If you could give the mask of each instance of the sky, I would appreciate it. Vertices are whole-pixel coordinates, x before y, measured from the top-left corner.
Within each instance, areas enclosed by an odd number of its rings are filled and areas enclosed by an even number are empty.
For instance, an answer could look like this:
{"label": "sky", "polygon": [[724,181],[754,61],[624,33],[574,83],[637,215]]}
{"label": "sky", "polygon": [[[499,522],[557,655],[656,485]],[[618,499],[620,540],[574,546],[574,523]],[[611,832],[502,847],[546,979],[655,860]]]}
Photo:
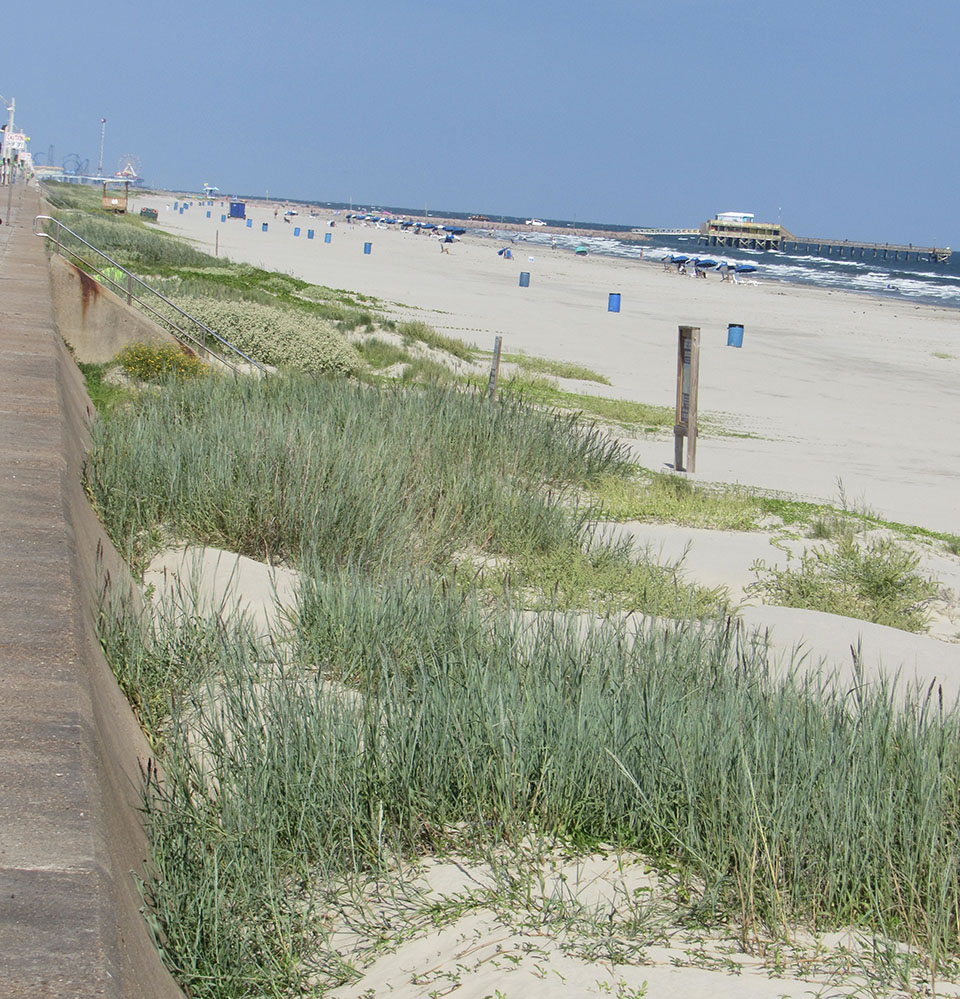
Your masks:
{"label": "sky", "polygon": [[752,211],[759,221],[782,221],[795,235],[960,246],[957,188],[960,0],[738,0],[445,0],[248,0],[119,4],[53,2],[10,5],[3,18],[0,96],[16,99],[16,123],[28,133],[36,161],[61,164],[70,153],[98,167],[101,118],[106,118],[102,167],[112,174],[124,153],[138,156],[143,178],[153,187],[199,192],[207,182],[227,193],[334,202],[651,226],[695,226],[720,211]]}

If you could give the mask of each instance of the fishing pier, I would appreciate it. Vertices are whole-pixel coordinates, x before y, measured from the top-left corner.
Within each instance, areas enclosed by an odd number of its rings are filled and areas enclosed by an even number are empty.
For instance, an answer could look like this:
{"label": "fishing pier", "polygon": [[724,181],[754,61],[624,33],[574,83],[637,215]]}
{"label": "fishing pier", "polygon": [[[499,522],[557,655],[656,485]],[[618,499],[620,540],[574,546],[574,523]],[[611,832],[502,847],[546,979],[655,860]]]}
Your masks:
{"label": "fishing pier", "polygon": [[758,223],[746,218],[726,218],[719,216],[702,224],[696,232],[698,244],[760,250],[778,250],[849,259],[871,259],[887,261],[922,262],[945,264],[952,258],[951,247],[934,247],[831,239],[820,237],[795,236],[779,223]]}

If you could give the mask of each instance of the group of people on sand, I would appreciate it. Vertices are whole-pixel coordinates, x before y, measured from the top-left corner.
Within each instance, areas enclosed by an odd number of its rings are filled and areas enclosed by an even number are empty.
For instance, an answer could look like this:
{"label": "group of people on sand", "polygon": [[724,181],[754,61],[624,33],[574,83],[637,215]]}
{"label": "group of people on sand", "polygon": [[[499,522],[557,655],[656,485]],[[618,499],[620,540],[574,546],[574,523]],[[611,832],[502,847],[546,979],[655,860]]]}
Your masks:
{"label": "group of people on sand", "polygon": [[688,263],[692,265],[695,278],[706,279],[708,270],[715,267],[722,280],[739,284],[739,276],[735,266],[725,261],[717,264],[713,261],[703,262],[696,258],[691,259],[686,257],[679,258],[675,257],[665,257],[663,261],[663,269],[668,271],[672,267],[676,268],[678,274],[685,275],[689,273],[687,267]]}

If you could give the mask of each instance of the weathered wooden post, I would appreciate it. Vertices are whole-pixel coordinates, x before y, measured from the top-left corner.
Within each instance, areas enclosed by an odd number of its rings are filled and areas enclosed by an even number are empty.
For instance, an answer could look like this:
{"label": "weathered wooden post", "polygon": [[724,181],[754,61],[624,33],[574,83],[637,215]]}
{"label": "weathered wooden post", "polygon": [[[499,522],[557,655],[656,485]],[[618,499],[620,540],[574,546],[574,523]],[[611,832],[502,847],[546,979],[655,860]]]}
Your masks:
{"label": "weathered wooden post", "polygon": [[502,337],[498,335],[495,340],[488,387],[488,396],[491,402],[495,399],[501,354]]}
{"label": "weathered wooden post", "polygon": [[[674,467],[676,471],[695,472],[696,458],[698,391],[700,332],[699,327],[680,326],[678,333],[678,354],[676,408],[674,433],[675,437]],[[683,465],[683,437],[687,437],[687,467]]]}

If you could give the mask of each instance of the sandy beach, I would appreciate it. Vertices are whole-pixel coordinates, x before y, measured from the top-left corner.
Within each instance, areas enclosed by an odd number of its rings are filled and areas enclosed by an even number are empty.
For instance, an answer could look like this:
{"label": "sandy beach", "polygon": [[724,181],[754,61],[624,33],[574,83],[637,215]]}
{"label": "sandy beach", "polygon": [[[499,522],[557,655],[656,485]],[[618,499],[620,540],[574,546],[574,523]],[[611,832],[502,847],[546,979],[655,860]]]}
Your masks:
{"label": "sandy beach", "polygon": [[[349,225],[330,212],[303,208],[289,225],[265,203],[248,204],[249,228],[241,220],[220,221],[226,202],[174,211],[174,195],[137,197],[133,208],[157,207],[161,227],[233,260],[284,271],[310,282],[370,294],[389,303],[395,319],[424,319],[441,332],[489,349],[500,334],[505,349],[582,363],[607,376],[612,386],[595,389],[612,396],[672,406],[675,392],[677,327],[681,324],[701,327],[700,413],[718,417],[730,436],[701,435],[698,445],[696,477],[785,491],[803,498],[836,502],[840,480],[849,500],[863,502],[886,518],[953,533],[960,521],[954,470],[960,465],[960,440],[952,424],[960,409],[960,327],[954,311],[896,300],[763,282],[728,284],[711,274],[705,281],[665,271],[659,263],[589,256],[517,243],[510,261],[496,254],[509,241],[466,236],[442,254],[434,237],[367,225]],[[647,467],[661,468],[673,461],[672,436],[635,441],[636,458]],[[744,324],[743,349],[726,347],[727,323]],[[610,292],[621,294],[621,312],[606,311]],[[530,272],[530,287],[519,287],[520,271]]]}
{"label": "sandy beach", "polygon": [[[804,498],[836,503],[840,480],[847,498],[891,519],[954,533],[960,528],[954,473],[960,450],[951,420],[960,410],[958,316],[946,310],[835,292],[755,281],[738,285],[677,275],[654,262],[630,262],[515,243],[512,261],[496,255],[509,242],[468,236],[441,254],[435,237],[343,223],[341,216],[304,209],[287,225],[271,206],[247,205],[252,224],[218,221],[227,207],[194,205],[180,214],[170,196],[139,197],[134,207],[157,207],[161,227],[231,259],[289,273],[314,283],[376,296],[397,320],[422,319],[444,333],[488,349],[501,334],[505,349],[582,363],[607,376],[612,385],[592,388],[605,394],[671,407],[675,390],[677,325],[701,327],[701,410],[723,429],[700,437],[696,478],[777,489]],[[363,969],[363,978],[332,993],[344,999],[381,995],[414,999],[451,994],[463,999],[526,996],[755,996],[760,999],[823,993],[847,995],[874,988],[857,971],[873,943],[850,928],[816,937],[797,930],[773,968],[765,942],[745,948],[730,927],[687,933],[666,914],[636,962],[589,958],[538,920],[558,891],[595,914],[604,912],[608,897],[642,897],[659,906],[660,894],[642,858],[605,852],[572,860],[560,854],[539,860],[542,896],[529,899],[533,920],[521,912],[507,918],[491,900],[497,896],[489,866],[466,857],[425,858],[418,875],[424,900],[465,909],[449,923],[407,934],[404,915],[378,897],[372,912],[390,931],[373,951],[346,927],[331,941]],[[750,606],[744,595],[754,559],[783,560],[771,536],[633,523],[618,526],[641,546],[671,562],[681,558],[690,577],[727,588],[745,626],[769,641],[775,662],[836,670],[843,684],[894,670],[925,685],[937,677],[947,701],[960,697],[960,624],[953,616],[960,579],[960,558],[925,552],[923,568],[949,588],[953,602],[928,635],[915,635],[834,615],[767,605]],[[265,629],[278,601],[292,601],[296,577],[225,552],[165,552],[146,574],[160,592],[200,567],[216,605],[235,586],[241,604]],[[637,459],[649,468],[667,468],[674,457],[671,433],[631,441]],[[744,324],[744,348],[726,347],[727,323]],[[853,676],[850,649],[862,643],[864,674]],[[621,293],[621,313],[607,312],[607,295]],[[956,996],[958,989],[940,981],[937,992]],[[519,287],[519,272],[529,271],[530,287]]]}

